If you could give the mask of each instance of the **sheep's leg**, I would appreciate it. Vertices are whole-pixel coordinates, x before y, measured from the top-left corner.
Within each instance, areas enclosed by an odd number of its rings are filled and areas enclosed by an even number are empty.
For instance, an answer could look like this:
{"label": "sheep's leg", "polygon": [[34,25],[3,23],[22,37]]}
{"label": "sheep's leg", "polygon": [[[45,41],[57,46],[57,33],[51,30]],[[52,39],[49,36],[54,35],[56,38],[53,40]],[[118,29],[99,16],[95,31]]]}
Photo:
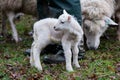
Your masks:
{"label": "sheep's leg", "polygon": [[0,29],[1,27],[0,31],[1,35],[5,37],[6,37],[7,32],[6,27],[6,22],[7,18],[5,14],[5,12],[4,14],[2,10],[0,10]]}
{"label": "sheep's leg", "polygon": [[120,16],[119,19],[118,26],[119,24],[117,33],[118,35],[118,39],[120,42]]}
{"label": "sheep's leg", "polygon": [[79,54],[78,44],[76,44],[78,43],[74,44],[74,46],[72,46],[73,58],[73,65],[75,65],[78,69],[80,66],[78,60],[78,52]]}
{"label": "sheep's leg", "polygon": [[73,69],[71,63],[72,52],[71,51],[71,43],[66,41],[62,41],[62,44],[64,52],[66,64],[66,70],[70,72],[74,70]]}
{"label": "sheep's leg", "polygon": [[31,65],[34,65],[38,70],[42,70],[42,68],[40,60],[40,54],[42,50],[48,43],[48,41],[44,38],[40,37],[37,41],[36,40],[34,44],[33,42],[31,54],[31,59],[30,57],[31,61],[30,59],[31,62]]}
{"label": "sheep's leg", "polygon": [[1,23],[1,33],[5,38],[7,34],[6,23],[7,18],[5,14],[5,13],[2,12],[1,16],[2,14],[1,18],[2,22]]}
{"label": "sheep's leg", "polygon": [[7,14],[10,24],[11,24],[12,32],[13,39],[17,42],[19,41],[18,34],[15,26],[14,21],[15,14],[12,12],[11,12]]}

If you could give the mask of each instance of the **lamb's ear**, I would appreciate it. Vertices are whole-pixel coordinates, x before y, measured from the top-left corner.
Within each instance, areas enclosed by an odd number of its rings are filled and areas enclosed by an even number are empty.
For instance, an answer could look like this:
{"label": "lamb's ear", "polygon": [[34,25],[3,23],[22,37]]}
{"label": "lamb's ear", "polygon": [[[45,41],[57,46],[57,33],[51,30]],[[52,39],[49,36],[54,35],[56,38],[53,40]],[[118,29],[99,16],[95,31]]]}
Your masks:
{"label": "lamb's ear", "polygon": [[71,19],[71,16],[68,16],[68,21],[72,20]]}
{"label": "lamb's ear", "polygon": [[[71,20],[71,16],[69,14],[67,20],[70,21]],[[65,9],[64,11],[63,9],[63,14],[68,14]]]}
{"label": "lamb's ear", "polygon": [[116,23],[110,18],[106,16],[104,18],[106,24],[111,25],[119,25]]}
{"label": "lamb's ear", "polygon": [[63,14],[69,14],[65,11],[67,10],[63,10]]}

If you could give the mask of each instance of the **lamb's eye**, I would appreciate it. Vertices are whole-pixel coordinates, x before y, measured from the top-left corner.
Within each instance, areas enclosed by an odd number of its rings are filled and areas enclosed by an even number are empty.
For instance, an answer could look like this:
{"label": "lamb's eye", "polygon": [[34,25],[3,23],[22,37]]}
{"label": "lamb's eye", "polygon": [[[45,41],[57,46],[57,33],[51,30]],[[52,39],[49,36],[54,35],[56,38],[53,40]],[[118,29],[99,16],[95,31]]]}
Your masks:
{"label": "lamb's eye", "polygon": [[62,25],[63,24],[65,23],[61,21]]}

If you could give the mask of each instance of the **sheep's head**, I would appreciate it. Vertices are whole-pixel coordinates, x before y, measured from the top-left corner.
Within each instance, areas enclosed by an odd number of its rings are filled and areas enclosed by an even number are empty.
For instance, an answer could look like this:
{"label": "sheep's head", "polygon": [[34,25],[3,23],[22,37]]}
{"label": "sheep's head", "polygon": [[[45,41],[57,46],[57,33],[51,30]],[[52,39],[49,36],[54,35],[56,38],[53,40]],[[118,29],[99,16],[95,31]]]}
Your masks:
{"label": "sheep's head", "polygon": [[63,10],[63,14],[59,16],[58,21],[59,22],[55,25],[54,29],[57,31],[62,31],[65,30],[63,31],[68,30],[70,29],[69,25],[70,27],[70,23],[72,16],[68,14],[65,10]]}
{"label": "sheep's head", "polygon": [[110,18],[105,16],[103,19],[99,19],[93,20],[95,19],[91,20],[93,19],[84,19],[83,21],[83,25],[84,33],[86,37],[87,41],[86,40],[88,48],[91,49],[95,49],[93,50],[97,49],[100,43],[100,38],[101,36],[105,31],[108,27],[110,25],[118,25],[110,19]]}

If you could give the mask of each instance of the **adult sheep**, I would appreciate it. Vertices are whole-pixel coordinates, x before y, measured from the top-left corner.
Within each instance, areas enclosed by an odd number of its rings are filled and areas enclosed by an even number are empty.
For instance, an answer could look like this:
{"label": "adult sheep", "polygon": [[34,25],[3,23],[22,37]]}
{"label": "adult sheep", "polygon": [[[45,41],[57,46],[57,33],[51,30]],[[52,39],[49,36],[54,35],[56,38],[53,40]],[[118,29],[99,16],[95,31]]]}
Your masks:
{"label": "adult sheep", "polygon": [[81,0],[82,9],[83,19],[84,33],[87,39],[87,45],[89,49],[95,49],[93,50],[97,49],[100,43],[100,39],[101,35],[105,32],[109,25],[118,25],[110,19],[113,14],[114,14],[115,10],[115,0]]}
{"label": "adult sheep", "polygon": [[36,7],[37,3],[36,0],[0,0],[0,5],[2,12],[2,33],[5,34],[6,30],[5,26],[6,22],[7,17],[8,18],[12,29],[12,34],[13,38],[17,43],[19,40],[19,39],[17,31],[14,23],[14,19],[16,15],[17,14],[22,12],[23,13],[35,16],[37,16],[37,5]]}

